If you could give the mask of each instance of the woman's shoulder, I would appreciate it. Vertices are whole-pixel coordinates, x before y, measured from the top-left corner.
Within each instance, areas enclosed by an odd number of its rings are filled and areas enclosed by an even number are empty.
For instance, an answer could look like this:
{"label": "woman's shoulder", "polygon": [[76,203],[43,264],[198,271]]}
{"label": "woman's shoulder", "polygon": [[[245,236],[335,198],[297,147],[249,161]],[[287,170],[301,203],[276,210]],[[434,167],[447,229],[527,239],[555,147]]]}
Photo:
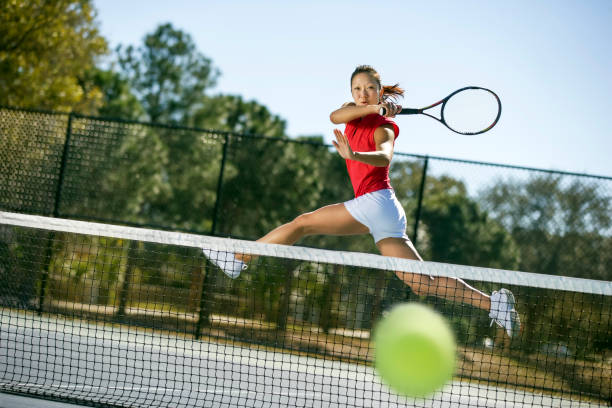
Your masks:
{"label": "woman's shoulder", "polygon": [[347,128],[351,129],[355,128],[368,129],[372,129],[374,130],[381,126],[390,125],[395,133],[395,137],[397,138],[399,134],[399,128],[397,124],[391,119],[378,114],[371,114],[360,118],[354,119],[346,124]]}
{"label": "woman's shoulder", "polygon": [[378,114],[373,114],[375,115],[369,115],[373,117],[370,120],[370,122],[372,127],[376,128],[387,125],[387,126],[391,126],[395,134],[395,138],[397,138],[399,134],[399,126],[391,119]]}

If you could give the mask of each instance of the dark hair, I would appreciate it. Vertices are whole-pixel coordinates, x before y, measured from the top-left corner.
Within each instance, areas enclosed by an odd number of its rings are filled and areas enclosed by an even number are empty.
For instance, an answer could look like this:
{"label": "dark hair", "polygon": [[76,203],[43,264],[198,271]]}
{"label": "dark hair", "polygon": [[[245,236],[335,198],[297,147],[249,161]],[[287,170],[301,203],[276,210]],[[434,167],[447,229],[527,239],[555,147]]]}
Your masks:
{"label": "dark hair", "polygon": [[352,82],[355,76],[361,73],[366,73],[377,82],[379,88],[383,90],[383,101],[391,101],[396,102],[399,97],[403,97],[404,91],[403,89],[399,87],[399,84],[388,86],[383,86],[381,82],[380,75],[372,66],[366,65],[357,66],[351,76],[351,85],[352,87]]}

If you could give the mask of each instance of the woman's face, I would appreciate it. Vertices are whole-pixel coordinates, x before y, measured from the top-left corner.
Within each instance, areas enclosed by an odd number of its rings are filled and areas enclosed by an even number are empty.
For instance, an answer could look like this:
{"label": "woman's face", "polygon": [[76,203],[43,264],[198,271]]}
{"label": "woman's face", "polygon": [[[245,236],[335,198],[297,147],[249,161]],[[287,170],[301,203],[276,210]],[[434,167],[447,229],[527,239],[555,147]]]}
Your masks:
{"label": "woman's face", "polygon": [[380,91],[377,81],[368,74],[366,73],[359,73],[352,79],[351,90],[354,101],[358,105],[375,105],[379,103]]}

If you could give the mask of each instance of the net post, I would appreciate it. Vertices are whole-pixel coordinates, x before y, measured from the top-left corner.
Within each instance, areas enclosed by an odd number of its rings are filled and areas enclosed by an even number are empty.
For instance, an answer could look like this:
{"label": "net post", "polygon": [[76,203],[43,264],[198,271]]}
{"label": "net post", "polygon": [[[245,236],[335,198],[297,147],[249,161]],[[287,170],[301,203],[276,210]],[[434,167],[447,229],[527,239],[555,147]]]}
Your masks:
{"label": "net post", "polygon": [[372,328],[375,325],[376,321],[382,314],[383,291],[386,283],[386,271],[379,270],[375,272],[376,276],[374,294],[373,304],[371,310],[370,319]]}
{"label": "net post", "polygon": [[417,244],[417,240],[418,226],[420,221],[422,205],[423,197],[425,189],[425,185],[427,174],[428,164],[429,160],[429,156],[425,156],[423,167],[422,176],[419,190],[418,201],[416,210],[415,214],[415,218],[412,241],[415,248]]}
{"label": "net post", "polygon": [[216,281],[212,264],[209,263],[209,267],[204,267],[205,274],[203,279],[199,305],[198,318],[196,323],[194,336],[197,341],[201,338],[201,331],[204,326],[210,326],[211,301],[209,298],[212,293]]}
{"label": "net post", "polygon": [[292,268],[287,267],[285,271],[285,279],[283,285],[283,290],[280,299],[279,311],[277,317],[276,326],[277,330],[286,330],[287,324],[287,320],[289,316],[290,299],[291,295],[292,283],[293,276],[292,272]]}
{"label": "net post", "polygon": [[325,334],[328,334],[334,323],[334,319],[332,305],[337,292],[338,291],[339,279],[342,269],[340,265],[333,265],[332,271],[326,273],[326,281],[323,290],[321,313],[320,321],[319,325]]}
{"label": "net post", "polygon": [[[59,217],[59,209],[61,198],[61,193],[67,159],[67,155],[72,132],[72,121],[74,116],[73,112],[69,112],[66,133],[61,159],[57,185],[54,200],[52,213],[55,218]],[[55,240],[56,232],[51,231],[48,236],[48,239],[45,251],[44,265],[42,269],[42,273],[39,291],[39,298],[38,313],[40,316],[43,312],[46,294],[46,290],[52,254],[52,248],[54,240]]]}
{"label": "net post", "polygon": [[216,200],[214,208],[213,218],[211,230],[210,235],[215,235],[217,227],[217,221],[220,209],[221,200],[223,185],[223,179],[228,147],[230,139],[229,138],[229,134],[225,132],[223,151],[218,180],[216,196]]}
{"label": "net post", "polygon": [[119,291],[119,304],[114,316],[116,320],[122,322],[126,320],[126,311],[128,303],[130,289],[133,279],[134,268],[135,266],[133,261],[135,258],[135,253],[138,248],[138,243],[135,241],[131,241],[127,244],[127,248],[125,252],[125,268],[123,272],[123,279],[121,282],[121,287]]}

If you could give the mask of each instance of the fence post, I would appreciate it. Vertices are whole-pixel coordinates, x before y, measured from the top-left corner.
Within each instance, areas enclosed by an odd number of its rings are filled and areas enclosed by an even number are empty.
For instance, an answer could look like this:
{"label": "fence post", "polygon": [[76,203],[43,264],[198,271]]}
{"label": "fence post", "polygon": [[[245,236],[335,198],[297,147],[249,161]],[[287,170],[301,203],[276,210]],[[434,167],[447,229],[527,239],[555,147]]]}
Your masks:
{"label": "fence post", "polygon": [[212,226],[210,235],[216,235],[217,223],[218,215],[220,210],[221,200],[223,185],[223,178],[225,165],[226,161],[227,151],[229,143],[229,134],[226,132],[222,156],[220,171],[218,180],[216,200],[214,210]]}
{"label": "fence post", "polygon": [[422,204],[425,188],[425,184],[426,180],[429,156],[425,156],[425,160],[424,162],[421,181],[419,190],[418,201],[415,215],[415,219],[412,242],[416,248],[417,243],[418,223],[419,225],[421,214]]}
{"label": "fence post", "polygon": [[[212,293],[215,283],[215,277],[213,274],[212,263],[209,262],[210,266],[208,268],[204,267],[205,274],[200,295],[200,299],[199,314],[194,333],[196,340],[200,338],[202,327],[210,325],[210,314],[212,311],[208,297]],[[224,143],[222,157],[217,187],[217,191],[216,200],[214,208],[213,219],[210,235],[215,235],[216,233],[218,215],[220,210],[223,182],[223,178],[229,142],[229,134],[225,133]]]}
{"label": "fence post", "polygon": [[[52,214],[55,218],[59,217],[59,209],[61,198],[61,193],[67,159],[67,155],[72,132],[72,125],[73,113],[69,112],[66,134],[61,159],[57,185],[55,195]],[[44,266],[43,264],[39,296],[38,314],[41,315],[43,311],[50,265],[52,254],[52,247],[56,234],[54,231],[50,232],[45,251]]]}

